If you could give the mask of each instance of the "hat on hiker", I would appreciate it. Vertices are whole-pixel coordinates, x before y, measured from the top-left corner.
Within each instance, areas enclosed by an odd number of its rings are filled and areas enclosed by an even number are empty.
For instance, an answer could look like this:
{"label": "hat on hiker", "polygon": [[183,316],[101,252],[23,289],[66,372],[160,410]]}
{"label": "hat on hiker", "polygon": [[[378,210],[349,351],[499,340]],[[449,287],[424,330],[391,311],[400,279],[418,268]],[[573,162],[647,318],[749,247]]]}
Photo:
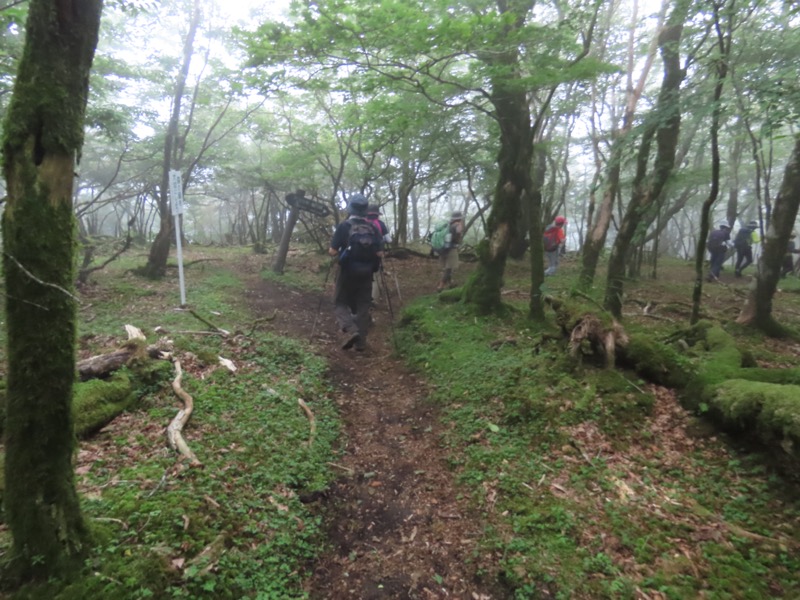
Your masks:
{"label": "hat on hiker", "polygon": [[730,225],[726,222],[722,222],[718,224],[718,228],[722,229],[723,228],[727,229],[731,229]]}
{"label": "hat on hiker", "polygon": [[365,196],[360,193],[354,193],[349,196],[348,201],[348,212],[351,214],[362,216],[367,214],[368,202]]}
{"label": "hat on hiker", "polygon": [[555,216],[554,223],[557,225],[563,225],[567,223],[567,219],[565,217],[561,216],[557,216],[556,218]]}
{"label": "hat on hiker", "polygon": [[748,227],[752,228],[756,228],[759,226],[759,222],[756,220],[752,220],[748,223]]}
{"label": "hat on hiker", "polygon": [[367,211],[367,214],[370,216],[375,215],[373,216],[377,216],[381,215],[380,208],[378,205],[374,204],[369,204]]}
{"label": "hat on hiker", "polygon": [[464,219],[463,218],[463,213],[460,211],[453,211],[451,215],[451,221],[455,221]]}

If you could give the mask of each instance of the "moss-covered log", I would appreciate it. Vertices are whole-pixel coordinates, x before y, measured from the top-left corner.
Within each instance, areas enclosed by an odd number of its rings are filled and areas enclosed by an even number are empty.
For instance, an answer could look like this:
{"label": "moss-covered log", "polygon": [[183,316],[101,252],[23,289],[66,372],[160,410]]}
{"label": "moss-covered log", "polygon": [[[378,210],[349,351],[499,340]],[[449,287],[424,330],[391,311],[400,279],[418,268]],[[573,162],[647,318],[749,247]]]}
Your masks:
{"label": "moss-covered log", "polygon": [[772,369],[749,366],[752,361],[737,346],[736,340],[721,327],[705,320],[673,337],[672,341],[691,349],[692,357],[683,356],[669,345],[634,336],[625,350],[625,363],[647,379],[679,390],[683,405],[709,418],[722,429],[749,437],[777,450],[796,453],[800,439],[800,369]]}
{"label": "moss-covered log", "polygon": [[753,434],[762,442],[769,444],[777,444],[786,451],[794,455],[796,450],[800,448],[800,386],[769,383],[740,379],[729,379],[714,387],[710,395],[709,412],[728,429]]}

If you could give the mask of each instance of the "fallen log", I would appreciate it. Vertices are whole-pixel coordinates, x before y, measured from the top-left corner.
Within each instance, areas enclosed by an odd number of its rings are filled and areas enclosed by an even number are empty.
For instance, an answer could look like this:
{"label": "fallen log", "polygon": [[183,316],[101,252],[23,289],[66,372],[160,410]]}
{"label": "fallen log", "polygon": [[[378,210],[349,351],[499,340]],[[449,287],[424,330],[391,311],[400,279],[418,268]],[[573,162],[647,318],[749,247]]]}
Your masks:
{"label": "fallen log", "polygon": [[152,359],[163,359],[168,358],[168,354],[156,346],[148,346],[144,349],[140,344],[130,343],[120,349],[110,353],[91,357],[78,362],[77,367],[80,380],[85,381],[92,379],[106,378],[112,373],[127,365],[132,358],[145,355]]}

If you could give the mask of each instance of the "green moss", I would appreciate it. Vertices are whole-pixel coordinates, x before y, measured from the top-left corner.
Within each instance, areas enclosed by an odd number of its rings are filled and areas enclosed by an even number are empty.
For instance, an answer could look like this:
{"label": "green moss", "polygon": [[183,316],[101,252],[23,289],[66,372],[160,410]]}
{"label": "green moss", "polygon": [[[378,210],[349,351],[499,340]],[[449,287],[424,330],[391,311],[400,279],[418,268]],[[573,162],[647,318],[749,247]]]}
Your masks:
{"label": "green moss", "polygon": [[78,437],[83,437],[99,429],[120,413],[131,405],[135,398],[134,389],[127,373],[123,371],[119,371],[106,381],[97,379],[75,384],[72,410],[75,423],[75,432]]}
{"label": "green moss", "polygon": [[631,336],[629,343],[623,350],[620,357],[622,363],[630,366],[643,378],[654,383],[677,389],[684,389],[695,374],[692,366],[672,348],[657,342],[650,338],[643,335]]}
{"label": "green moss", "polygon": [[740,431],[754,431],[760,440],[767,443],[778,442],[794,447],[800,440],[800,385],[784,385],[737,379],[730,379],[715,387],[711,400],[712,415],[718,416],[724,426]]}

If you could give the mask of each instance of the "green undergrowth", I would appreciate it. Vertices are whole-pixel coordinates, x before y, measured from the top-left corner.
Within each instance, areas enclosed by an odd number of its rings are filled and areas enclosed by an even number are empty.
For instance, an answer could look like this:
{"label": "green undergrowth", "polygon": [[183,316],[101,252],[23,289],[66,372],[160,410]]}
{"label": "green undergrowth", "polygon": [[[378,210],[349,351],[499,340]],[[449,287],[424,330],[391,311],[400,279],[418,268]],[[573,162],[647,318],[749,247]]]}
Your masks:
{"label": "green undergrowth", "polygon": [[[177,290],[171,277],[159,282],[134,278],[119,268],[100,273],[81,311],[81,345],[89,351],[114,349],[123,343],[125,322],[141,327],[152,344],[159,336],[174,340],[175,355],[184,365],[182,387],[192,396],[195,410],[182,435],[202,465],[192,466],[166,446],[165,428],[180,406],[168,382],[175,374],[168,361],[169,377],[148,379],[135,393],[136,404],[129,414],[80,445],[77,480],[84,515],[95,542],[83,571],[71,581],[54,581],[30,585],[12,594],[15,599],[261,598],[280,599],[308,597],[303,588],[314,560],[326,545],[320,517],[308,501],[330,485],[341,423],[325,377],[327,365],[303,344],[249,326],[256,318],[242,302],[243,283],[224,263],[214,261],[187,272],[187,290],[190,308],[232,334],[228,337],[180,332],[208,331],[208,327],[186,311],[177,311]],[[128,402],[125,383],[132,373],[123,371],[109,381],[78,385],[77,394],[87,401],[99,395],[101,402],[92,404],[100,412],[119,402]],[[0,532],[0,553],[8,556],[10,541],[6,530]],[[217,365],[219,355],[235,361],[236,373]],[[315,432],[301,406],[300,398],[310,407],[315,419]]]}
{"label": "green undergrowth", "polygon": [[[800,596],[797,546],[799,509],[793,484],[771,473],[760,455],[742,454],[715,438],[708,428],[679,409],[674,394],[641,381],[634,372],[598,369],[569,358],[564,341],[555,339],[556,324],[537,330],[518,313],[506,319],[477,318],[460,305],[423,297],[405,310],[398,336],[404,357],[433,383],[432,401],[442,406],[448,426],[443,441],[463,492],[487,518],[480,552],[471,558],[488,579],[505,584],[515,598],[630,599],[643,597],[745,599]],[[647,361],[655,341],[652,335],[636,350],[636,361]],[[691,360],[671,351],[673,366]],[[651,365],[667,382],[672,377],[664,367]]]}

